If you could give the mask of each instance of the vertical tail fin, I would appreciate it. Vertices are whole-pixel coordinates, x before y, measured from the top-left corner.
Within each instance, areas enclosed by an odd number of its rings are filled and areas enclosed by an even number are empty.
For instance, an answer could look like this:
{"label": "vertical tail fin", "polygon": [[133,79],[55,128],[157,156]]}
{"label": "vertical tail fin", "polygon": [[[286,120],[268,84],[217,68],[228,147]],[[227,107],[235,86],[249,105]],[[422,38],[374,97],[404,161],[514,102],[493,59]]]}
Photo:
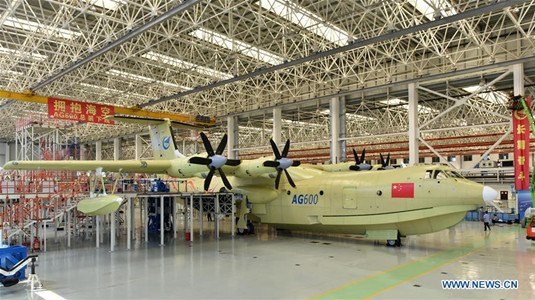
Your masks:
{"label": "vertical tail fin", "polygon": [[150,125],[150,133],[151,143],[154,155],[154,159],[164,159],[166,160],[173,159],[184,156],[178,151],[172,129],[170,120],[164,120],[161,124],[155,125]]}
{"label": "vertical tail fin", "polygon": [[144,118],[121,116],[106,117],[108,119],[120,122],[132,123],[142,125],[149,125],[150,131],[151,144],[152,146],[154,159],[167,160],[173,159],[185,156],[178,151],[172,129],[172,125],[178,127],[192,129],[199,129],[198,126],[175,121],[171,121],[168,119],[160,119]]}

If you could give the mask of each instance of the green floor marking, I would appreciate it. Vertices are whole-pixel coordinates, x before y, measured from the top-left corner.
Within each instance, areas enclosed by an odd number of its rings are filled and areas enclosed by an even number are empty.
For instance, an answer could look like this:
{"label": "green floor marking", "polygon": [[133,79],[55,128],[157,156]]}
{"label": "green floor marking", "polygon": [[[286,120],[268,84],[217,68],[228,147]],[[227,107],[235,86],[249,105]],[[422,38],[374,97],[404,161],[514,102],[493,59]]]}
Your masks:
{"label": "green floor marking", "polygon": [[436,253],[432,255],[380,272],[340,287],[315,296],[313,299],[361,299],[375,296],[407,281],[411,280],[431,271],[483,247],[502,239],[514,237],[513,232],[519,229],[515,226],[493,230],[488,238],[483,237],[473,242],[472,243]]}

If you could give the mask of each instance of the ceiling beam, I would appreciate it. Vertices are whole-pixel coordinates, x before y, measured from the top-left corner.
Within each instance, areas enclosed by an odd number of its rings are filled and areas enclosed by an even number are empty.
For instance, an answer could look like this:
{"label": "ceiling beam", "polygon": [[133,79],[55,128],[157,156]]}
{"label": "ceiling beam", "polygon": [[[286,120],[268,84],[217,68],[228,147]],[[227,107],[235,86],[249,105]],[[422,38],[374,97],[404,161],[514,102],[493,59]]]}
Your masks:
{"label": "ceiling beam", "polygon": [[49,77],[36,84],[29,89],[33,92],[36,91],[68,74],[116,47],[122,44],[155,26],[186,10],[202,0],[185,0],[170,10],[144,24],[137,27],[121,37],[82,59],[61,70],[60,72]]}
{"label": "ceiling beam", "polygon": [[513,6],[522,4],[531,0],[502,0],[491,4],[458,13],[454,15],[402,29],[378,36],[363,40],[356,40],[346,46],[330,49],[326,51],[315,53],[311,55],[282,63],[278,65],[258,69],[252,72],[236,76],[233,78],[194,88],[195,89],[180,92],[149,101],[139,105],[145,107],[183,97],[192,94],[211,89],[238,81],[243,81],[250,78],[298,65],[311,61],[364,47],[370,45],[387,41],[439,26],[446,25],[462,20],[507,8]]}

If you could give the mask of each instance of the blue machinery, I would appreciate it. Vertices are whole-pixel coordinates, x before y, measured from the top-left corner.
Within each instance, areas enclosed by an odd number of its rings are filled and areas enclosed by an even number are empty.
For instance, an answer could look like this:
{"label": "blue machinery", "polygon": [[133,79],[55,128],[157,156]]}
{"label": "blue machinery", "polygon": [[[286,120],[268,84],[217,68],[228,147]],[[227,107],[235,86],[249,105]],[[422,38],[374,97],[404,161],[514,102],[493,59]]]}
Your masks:
{"label": "blue machinery", "polygon": [[37,255],[27,255],[27,248],[24,246],[18,246],[2,247],[0,244],[0,283],[5,287],[10,287],[26,279],[25,272],[29,263],[31,270],[28,281],[31,286],[31,290],[42,287],[35,272],[35,263],[37,259]]}

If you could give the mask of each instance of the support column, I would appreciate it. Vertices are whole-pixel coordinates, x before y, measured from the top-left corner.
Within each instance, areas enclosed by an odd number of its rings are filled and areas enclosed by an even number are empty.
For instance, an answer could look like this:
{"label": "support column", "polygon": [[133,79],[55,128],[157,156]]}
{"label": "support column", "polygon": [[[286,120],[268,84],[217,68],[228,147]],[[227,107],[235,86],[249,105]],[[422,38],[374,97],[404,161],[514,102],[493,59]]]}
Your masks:
{"label": "support column", "polygon": [[116,236],[115,232],[116,230],[116,214],[115,212],[110,214],[110,221],[111,225],[110,234],[110,251],[113,252],[115,248],[115,244]]}
{"label": "support column", "polygon": [[273,123],[272,138],[275,143],[279,146],[281,146],[281,141],[282,123],[281,108],[274,108],[273,111]]}
{"label": "support column", "polygon": [[330,140],[331,138],[330,145],[330,160],[332,164],[339,163],[341,158],[340,143],[340,103],[338,97],[330,98],[330,127],[331,135]]}
{"label": "support column", "polygon": [[86,150],[86,145],[84,144],[80,144],[80,156],[79,154],[80,160],[86,160],[87,158],[86,152],[87,148]]}
{"label": "support column", "polygon": [[[67,213],[67,224],[66,228],[67,232],[67,247],[70,248],[71,246],[71,215],[72,211],[68,210],[70,211],[65,212]],[[56,233],[57,231],[57,225],[56,227]]]}
{"label": "support column", "polygon": [[95,217],[96,236],[96,248],[99,248],[100,244],[100,217],[98,216]]}
{"label": "support column", "polygon": [[143,197],[144,213],[144,236],[145,242],[148,242],[148,226],[149,222],[148,213],[148,199],[147,197]]}
{"label": "support column", "polygon": [[231,236],[234,237],[235,235],[235,230],[236,232],[235,225],[236,225],[235,218],[236,211],[235,210],[235,195],[236,194],[232,193],[231,198],[232,199],[231,204],[231,211],[232,209],[231,218]]}
{"label": "support column", "polygon": [[97,141],[95,144],[95,160],[102,160],[102,141]]}
{"label": "support column", "polygon": [[204,213],[203,206],[203,201],[201,196],[199,199],[199,229],[200,235],[202,238],[203,234],[203,217]]}
{"label": "support column", "polygon": [[173,238],[176,239],[177,237],[177,220],[176,216],[177,214],[176,201],[176,197],[173,197],[172,200],[172,210],[173,216],[172,214],[173,228]]}
{"label": "support column", "polygon": [[341,97],[339,100],[339,114],[340,124],[339,131],[340,129],[339,136],[340,156],[340,160],[343,162],[347,161],[347,152],[346,154],[347,142],[346,138],[347,136],[347,132],[346,127],[347,129],[346,120],[346,104],[345,106],[346,101],[345,97]]}
{"label": "support column", "polygon": [[8,142],[6,142],[4,148],[5,146],[5,161],[6,163],[10,161],[11,160],[10,153],[10,146]]}
{"label": "support column", "polygon": [[141,136],[140,134],[136,134],[135,137],[135,160],[140,160],[142,153],[142,141]]}
{"label": "support column", "polygon": [[189,216],[189,221],[190,237],[190,241],[194,241],[194,230],[193,225],[194,227],[193,221],[194,205],[194,200],[193,195],[190,199]]}
{"label": "support column", "polygon": [[120,160],[121,156],[121,139],[119,138],[114,138],[113,143],[113,154],[114,160]]}
{"label": "support column", "polygon": [[220,193],[217,193],[215,199],[215,212],[214,216],[215,228],[215,238],[218,239],[219,239],[219,229],[220,225],[219,220],[220,209],[219,198]]}
{"label": "support column", "polygon": [[131,248],[131,241],[132,233],[131,229],[132,225],[132,201],[131,197],[128,197],[126,205],[126,209],[125,214],[126,214],[127,232],[127,250],[130,250]]}
{"label": "support column", "polygon": [[234,116],[231,116],[227,117],[227,129],[228,141],[227,154],[229,159],[237,159],[238,157],[237,143],[238,139],[237,134],[238,136],[238,130],[237,126],[236,117]]}
{"label": "support column", "polygon": [[164,233],[165,235],[164,228],[164,195],[160,196],[160,246],[164,246]]}
{"label": "support column", "polygon": [[409,98],[408,111],[409,124],[408,125],[409,152],[409,166],[419,163],[419,148],[418,139],[419,135],[418,114],[418,88],[416,83],[410,83],[408,86],[408,94]]}

